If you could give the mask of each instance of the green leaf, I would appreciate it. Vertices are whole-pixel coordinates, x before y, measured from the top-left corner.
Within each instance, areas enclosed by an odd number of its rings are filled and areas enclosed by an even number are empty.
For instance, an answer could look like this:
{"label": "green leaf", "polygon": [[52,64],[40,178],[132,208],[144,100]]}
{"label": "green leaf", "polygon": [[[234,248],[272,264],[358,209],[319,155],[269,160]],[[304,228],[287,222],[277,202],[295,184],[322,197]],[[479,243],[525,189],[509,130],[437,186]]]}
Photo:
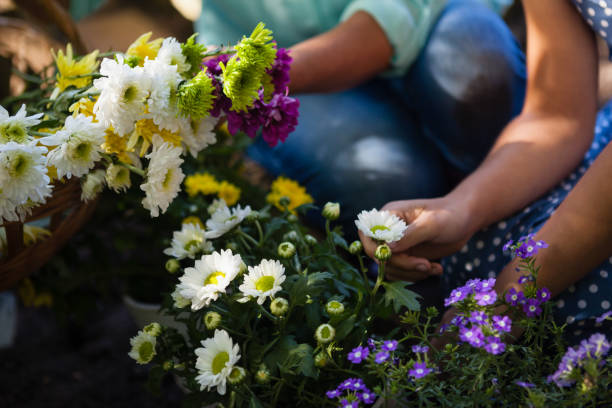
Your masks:
{"label": "green leaf", "polygon": [[279,218],[275,218],[266,223],[266,229],[265,236],[264,240],[266,240],[274,233],[278,230],[285,226],[289,224],[285,219]]}
{"label": "green leaf", "polygon": [[335,231],[332,231],[331,234],[332,239],[334,244],[338,246],[339,246],[347,251],[349,250],[348,245],[346,241],[340,234]]}
{"label": "green leaf", "polygon": [[250,400],[249,403],[249,408],[263,408],[263,406],[259,400],[256,396],[252,395]]}
{"label": "green leaf", "polygon": [[398,313],[403,306],[411,310],[416,311],[420,310],[420,304],[418,300],[421,296],[405,287],[412,284],[410,282],[398,281],[396,282],[383,282],[382,284],[385,289],[384,298],[385,305],[393,304],[394,312]]}
{"label": "green leaf", "polygon": [[325,280],[334,277],[330,272],[316,272],[308,275],[298,277],[289,290],[290,299],[296,307],[306,304],[308,295],[315,296],[321,293],[325,288]]}
{"label": "green leaf", "polygon": [[345,338],[352,330],[355,326],[355,322],[357,317],[356,315],[351,315],[348,319],[344,320],[336,329],[336,335],[334,339],[335,342],[339,342]]}

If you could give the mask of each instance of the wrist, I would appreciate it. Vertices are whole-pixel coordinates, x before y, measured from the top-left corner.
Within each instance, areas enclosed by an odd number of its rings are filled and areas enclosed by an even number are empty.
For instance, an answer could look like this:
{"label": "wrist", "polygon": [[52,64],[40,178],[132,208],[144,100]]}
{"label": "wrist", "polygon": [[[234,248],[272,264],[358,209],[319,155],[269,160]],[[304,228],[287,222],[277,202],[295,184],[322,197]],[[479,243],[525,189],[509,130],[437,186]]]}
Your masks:
{"label": "wrist", "polygon": [[478,198],[477,194],[473,194],[466,189],[456,188],[444,197],[452,211],[453,212],[459,214],[462,219],[461,222],[466,233],[470,238],[478,231],[484,227],[483,222],[483,212],[479,207]]}

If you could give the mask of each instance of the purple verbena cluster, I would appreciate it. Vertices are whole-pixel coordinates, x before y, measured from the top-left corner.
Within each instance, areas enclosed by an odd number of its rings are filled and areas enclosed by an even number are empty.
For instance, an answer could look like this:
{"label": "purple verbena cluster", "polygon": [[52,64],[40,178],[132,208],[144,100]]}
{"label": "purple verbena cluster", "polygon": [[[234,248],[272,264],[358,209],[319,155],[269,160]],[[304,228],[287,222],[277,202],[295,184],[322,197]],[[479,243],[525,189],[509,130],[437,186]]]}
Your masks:
{"label": "purple verbena cluster", "polygon": [[560,387],[568,387],[575,383],[577,379],[583,378],[586,367],[596,368],[605,363],[604,357],[607,355],[610,349],[610,344],[606,336],[600,333],[595,333],[588,340],[584,339],[578,346],[568,348],[559,365],[557,371],[548,377],[548,382],[553,382]]}
{"label": "purple verbena cluster", "polygon": [[546,288],[540,288],[536,290],[534,297],[528,298],[522,290],[517,291],[515,288],[510,288],[505,295],[505,300],[508,305],[521,307],[527,317],[535,317],[540,315],[542,311],[541,305],[551,299],[551,292]]}
{"label": "purple verbena cluster", "polygon": [[523,259],[534,257],[538,253],[539,249],[546,248],[549,246],[543,241],[538,241],[534,240],[534,234],[529,234],[529,235],[521,237],[516,243],[512,240],[508,241],[503,247],[503,251],[511,251],[515,255]]}
{"label": "purple verbena cluster", "polygon": [[471,279],[463,286],[457,288],[452,291],[449,297],[445,299],[445,306],[449,306],[464,300],[469,300],[474,299],[478,305],[485,306],[493,304],[497,299],[497,294],[493,288],[495,284],[495,278],[481,280],[479,279]]}
{"label": "purple verbena cluster", "polygon": [[358,378],[350,378],[345,380],[334,390],[327,391],[326,396],[330,399],[338,399],[341,407],[358,407],[360,402],[367,404],[371,404],[375,402],[377,395],[367,388],[362,379]]}
{"label": "purple verbena cluster", "polygon": [[413,345],[411,350],[417,355],[417,360],[412,367],[408,374],[411,377],[415,379],[419,379],[424,377],[434,371],[433,368],[427,366],[427,354],[426,354],[429,350],[429,346]]}
{"label": "purple verbena cluster", "polygon": [[207,69],[207,73],[212,79],[215,86],[215,98],[211,115],[217,117],[224,113],[227,118],[228,130],[232,135],[241,130],[253,139],[261,127],[262,137],[273,148],[279,141],[284,142],[288,136],[295,128],[298,122],[298,115],[299,101],[288,96],[289,73],[291,58],[285,49],[279,47],[276,59],[272,67],[267,70],[267,74],[271,77],[274,90],[269,101],[265,101],[263,90],[259,90],[259,97],[247,111],[236,112],[230,109],[232,105],[230,99],[226,97],[222,90],[222,84],[218,77],[221,73],[220,62],[227,63],[229,56],[225,54],[206,60],[203,64]]}

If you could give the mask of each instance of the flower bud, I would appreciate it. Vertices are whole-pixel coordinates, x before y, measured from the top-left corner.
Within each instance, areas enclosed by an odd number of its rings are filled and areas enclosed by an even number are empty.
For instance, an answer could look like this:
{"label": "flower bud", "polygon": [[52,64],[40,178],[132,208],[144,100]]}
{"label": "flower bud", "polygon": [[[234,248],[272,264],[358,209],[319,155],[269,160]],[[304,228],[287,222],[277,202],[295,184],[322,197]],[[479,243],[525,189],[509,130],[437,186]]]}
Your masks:
{"label": "flower bud", "polygon": [[208,330],[213,330],[218,327],[221,322],[222,318],[220,314],[216,312],[212,311],[211,311],[209,312],[208,312],[204,315],[203,320],[205,325]]}
{"label": "flower bud", "polygon": [[253,210],[245,217],[245,221],[249,222],[253,222],[259,219],[259,212],[254,210]]}
{"label": "flower bud", "polygon": [[239,270],[238,275],[242,275],[246,272],[248,268],[244,261],[241,261],[240,265],[240,269]]}
{"label": "flower bud", "polygon": [[105,170],[96,170],[86,175],[84,183],[82,181],[82,189],[81,200],[85,202],[89,201],[93,199],[101,192],[104,187],[105,179]]}
{"label": "flower bud", "polygon": [[183,371],[185,368],[185,364],[183,363],[177,363],[179,364],[174,364],[174,369],[178,370],[179,371]]}
{"label": "flower bud", "polygon": [[320,352],[315,355],[314,359],[314,363],[316,367],[322,368],[326,367],[329,363],[330,362],[329,358],[325,352]]}
{"label": "flower bud", "polygon": [[278,297],[273,300],[270,304],[270,310],[273,315],[280,317],[284,316],[288,311],[289,307],[289,303],[286,299],[282,297]]}
{"label": "flower bud", "polygon": [[381,244],[383,245],[379,245],[376,249],[375,254],[376,259],[377,259],[382,262],[386,261],[390,259],[392,254],[391,250],[387,244]]}
{"label": "flower bud", "polygon": [[279,205],[283,208],[288,207],[290,203],[290,201],[289,197],[284,196],[279,199]]}
{"label": "flower bud", "polygon": [[354,255],[356,255],[362,252],[363,250],[363,246],[361,242],[362,241],[356,240],[351,243],[349,247],[349,252]]}
{"label": "flower bud", "polygon": [[238,251],[238,246],[235,242],[229,241],[231,242],[227,242],[225,247],[230,250],[234,253]]}
{"label": "flower bud", "polygon": [[164,371],[168,371],[172,369],[174,366],[174,364],[172,360],[168,360],[163,363],[162,367]]}
{"label": "flower bud", "polygon": [[161,332],[162,328],[159,323],[155,322],[153,322],[143,328],[144,332],[151,335],[152,336],[157,337]]}
{"label": "flower bud", "polygon": [[239,366],[234,366],[231,371],[228,377],[228,379],[229,383],[234,385],[238,384],[242,382],[246,376],[246,372],[245,369]]}
{"label": "flower bud", "polygon": [[335,202],[327,202],[324,206],[324,207],[322,211],[322,215],[327,219],[331,221],[337,220],[340,214],[340,204]]}
{"label": "flower bud", "polygon": [[124,166],[119,165],[115,164],[110,164],[107,169],[105,176],[107,185],[117,193],[123,192],[131,186],[130,171]]}
{"label": "flower bud", "polygon": [[318,242],[316,238],[312,235],[308,234],[306,234],[304,238],[306,243],[310,246],[313,246],[317,244]]}
{"label": "flower bud", "polygon": [[295,246],[290,242],[286,241],[281,243],[280,243],[277,249],[277,252],[280,257],[285,258],[289,258],[293,256],[295,254],[296,250]]}
{"label": "flower bud", "polygon": [[322,324],[315,330],[315,338],[318,342],[322,344],[326,344],[330,342],[334,339],[335,335],[335,329],[329,324]]}
{"label": "flower bud", "polygon": [[171,259],[170,259],[166,262],[165,267],[168,272],[172,274],[176,273],[180,268],[180,264],[179,261],[173,258]]}
{"label": "flower bud", "polygon": [[270,373],[266,367],[264,366],[263,366],[255,372],[255,381],[260,384],[265,384],[269,382],[270,380]]}
{"label": "flower bud", "polygon": [[299,237],[296,231],[290,231],[285,234],[284,233],[283,239],[284,241],[288,241],[297,242],[299,239]]}
{"label": "flower bud", "polygon": [[327,313],[331,316],[338,316],[342,314],[344,312],[345,308],[342,302],[335,300],[330,300],[326,305],[326,309]]}
{"label": "flower bud", "polygon": [[287,221],[291,223],[295,223],[299,221],[299,218],[294,214],[289,214],[287,217]]}

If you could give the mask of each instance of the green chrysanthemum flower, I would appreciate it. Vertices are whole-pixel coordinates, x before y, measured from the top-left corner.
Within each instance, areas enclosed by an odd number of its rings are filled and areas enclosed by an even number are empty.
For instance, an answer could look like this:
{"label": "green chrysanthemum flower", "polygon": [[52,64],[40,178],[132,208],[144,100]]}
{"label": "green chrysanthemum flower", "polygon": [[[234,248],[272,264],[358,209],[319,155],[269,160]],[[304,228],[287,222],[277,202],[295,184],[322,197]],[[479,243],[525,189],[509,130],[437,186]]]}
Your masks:
{"label": "green chrysanthemum flower", "polygon": [[271,67],[275,60],[277,51],[273,44],[272,30],[266,29],[264,24],[261,21],[255,28],[249,37],[244,37],[236,46],[237,54],[241,61],[247,61],[256,64],[262,72]]}
{"label": "green chrysanthemum flower", "polygon": [[262,74],[256,65],[245,61],[240,61],[235,54],[226,64],[220,63],[223,79],[223,91],[226,96],[231,99],[232,103],[231,109],[235,111],[243,111],[252,105],[254,100],[258,97],[258,91],[261,86],[261,80]]}
{"label": "green chrysanthemum flower", "polygon": [[178,107],[181,114],[186,117],[191,116],[192,120],[202,119],[208,115],[213,103],[214,97],[214,87],[211,78],[206,73],[206,69],[199,72],[196,76],[179,87],[177,94],[178,98]]}
{"label": "green chrysanthemum flower", "polygon": [[191,66],[190,70],[185,74],[191,77],[200,71],[203,58],[206,51],[206,47],[202,44],[196,42],[196,38],[199,33],[195,33],[184,42],[181,46],[182,53],[185,57],[187,63]]}

